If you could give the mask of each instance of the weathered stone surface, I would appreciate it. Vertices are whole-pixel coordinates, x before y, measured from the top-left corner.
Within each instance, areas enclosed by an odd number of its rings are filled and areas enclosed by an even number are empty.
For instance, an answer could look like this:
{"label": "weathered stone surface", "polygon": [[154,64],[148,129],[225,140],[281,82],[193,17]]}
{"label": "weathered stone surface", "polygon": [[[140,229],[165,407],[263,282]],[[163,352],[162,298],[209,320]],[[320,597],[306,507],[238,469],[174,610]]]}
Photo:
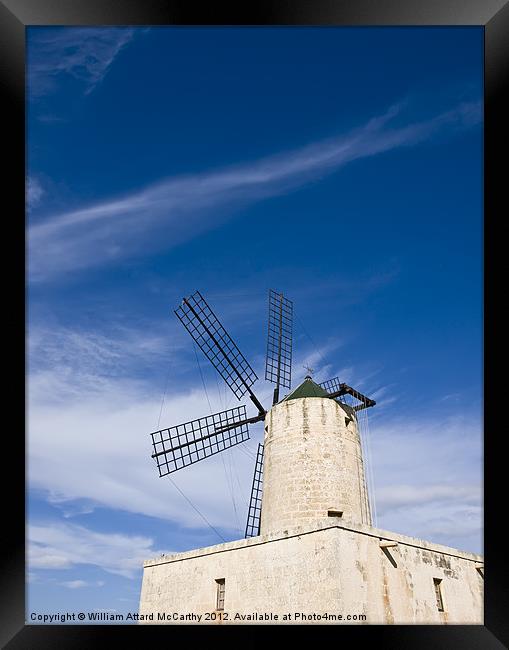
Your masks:
{"label": "weathered stone surface", "polygon": [[340,404],[332,399],[311,397],[282,402],[273,407],[268,414],[265,421],[263,494],[262,502],[261,533],[267,533],[289,526],[298,526],[307,522],[327,518],[329,509],[343,511],[342,520],[371,525],[371,520],[359,433],[355,419],[350,419],[351,412],[347,412]]}
{"label": "weathered stone surface", "polygon": [[[154,559],[145,563],[140,609],[140,614],[154,613],[156,621],[158,613],[201,614],[203,623],[205,614],[215,611],[216,579],[225,578],[225,610],[231,623],[253,622],[245,620],[235,620],[235,614],[247,615],[252,613],[277,615],[279,620],[269,619],[270,623],[302,622],[317,623],[483,623],[483,579],[475,565],[483,560],[480,556],[360,524],[333,524],[321,520],[309,525],[247,539]],[[301,613],[311,617],[328,613],[344,619],[283,620],[283,615]],[[441,584],[444,612],[437,609],[433,578],[443,579]],[[380,548],[380,540],[397,542],[398,546],[385,549]],[[362,620],[345,617],[364,615]]]}

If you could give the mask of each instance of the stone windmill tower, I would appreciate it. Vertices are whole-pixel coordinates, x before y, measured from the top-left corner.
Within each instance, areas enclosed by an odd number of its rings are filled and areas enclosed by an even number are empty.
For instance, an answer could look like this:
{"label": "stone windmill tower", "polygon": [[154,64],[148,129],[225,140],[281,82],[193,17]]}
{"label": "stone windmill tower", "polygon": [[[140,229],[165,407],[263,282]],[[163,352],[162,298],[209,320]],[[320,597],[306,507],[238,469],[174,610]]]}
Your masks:
{"label": "stone windmill tower", "polygon": [[263,486],[260,533],[267,534],[297,526],[304,526],[321,519],[333,517],[359,524],[372,525],[360,436],[356,413],[351,406],[330,398],[326,390],[307,376],[302,384],[268,412],[265,422]]}
{"label": "stone windmill tower", "polygon": [[249,419],[243,406],[152,433],[153,452],[161,477],[241,443],[249,438],[248,424],[264,421],[264,441],[258,447],[245,539],[145,561],[140,607],[140,621],[154,623],[201,622],[242,623],[251,622],[290,623],[396,623],[482,623],[483,562],[481,556],[373,528],[362,451],[359,414],[376,403],[336,378],[319,385],[309,376],[283,399],[279,399],[280,386],[291,388],[291,302],[272,291],[269,296],[269,333],[265,378],[276,383],[272,408],[266,411],[251,389],[257,376],[198,292],[184,301],[176,314],[238,398],[247,393],[259,412]]}

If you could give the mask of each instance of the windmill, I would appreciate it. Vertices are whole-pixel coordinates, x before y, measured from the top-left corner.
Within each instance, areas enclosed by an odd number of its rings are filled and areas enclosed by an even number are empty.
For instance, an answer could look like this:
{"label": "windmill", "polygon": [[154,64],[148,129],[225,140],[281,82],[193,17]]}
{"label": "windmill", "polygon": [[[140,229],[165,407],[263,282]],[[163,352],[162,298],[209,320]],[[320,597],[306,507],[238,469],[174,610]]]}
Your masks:
{"label": "windmill", "polygon": [[[258,379],[255,372],[220,322],[200,292],[196,292],[185,299],[174,312],[193,339],[238,399],[248,395],[258,412],[256,416],[247,417],[246,405],[239,406],[151,433],[153,449],[152,457],[156,462],[160,478],[249,440],[249,425],[265,420],[267,411],[251,388]],[[280,293],[270,289],[269,296],[267,348],[266,352],[265,379],[275,385],[272,406],[280,402],[280,388],[291,389],[293,302]],[[246,527],[245,537],[258,536],[260,529],[263,476],[263,457],[264,447],[261,442],[258,446]],[[358,403],[350,407],[355,412],[376,405],[374,401],[341,381],[336,377],[320,384],[324,396],[345,403],[345,396],[353,397]]]}

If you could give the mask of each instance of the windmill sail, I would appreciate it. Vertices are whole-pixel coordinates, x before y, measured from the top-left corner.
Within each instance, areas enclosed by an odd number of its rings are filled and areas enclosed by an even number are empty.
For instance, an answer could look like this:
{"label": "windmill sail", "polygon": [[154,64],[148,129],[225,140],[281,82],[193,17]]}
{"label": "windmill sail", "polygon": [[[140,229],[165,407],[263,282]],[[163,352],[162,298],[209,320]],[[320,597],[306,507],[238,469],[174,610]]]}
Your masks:
{"label": "windmill sail", "polygon": [[151,433],[154,452],[151,457],[156,461],[160,477],[167,475],[245,441],[249,439],[248,422],[246,418],[246,407],[242,405],[231,409],[162,430]]}
{"label": "windmill sail", "polygon": [[374,406],[376,402],[353,388],[342,382],[337,377],[320,383],[320,386],[328,392],[330,397],[335,399],[340,402],[346,403],[345,397],[348,395],[357,400],[357,404],[349,404],[355,412]]}
{"label": "windmill sail", "polygon": [[181,306],[174,311],[181,322],[239,400],[247,393],[255,404],[260,412],[266,412],[250,388],[258,378],[254,371],[198,290],[192,296],[183,299]]}
{"label": "windmill sail", "polygon": [[329,393],[333,393],[339,391],[342,385],[342,383],[337,376],[336,378],[330,379],[319,384],[322,387]]}
{"label": "windmill sail", "polygon": [[263,470],[263,459],[264,445],[259,442],[257,454],[250,501],[247,520],[245,538],[259,536],[260,532],[261,506],[262,502]]}
{"label": "windmill sail", "polygon": [[279,399],[279,387],[291,388],[292,340],[293,310],[293,302],[286,298],[280,293],[270,290],[269,297],[268,331],[265,375],[265,379],[276,384],[273,403],[277,403]]}

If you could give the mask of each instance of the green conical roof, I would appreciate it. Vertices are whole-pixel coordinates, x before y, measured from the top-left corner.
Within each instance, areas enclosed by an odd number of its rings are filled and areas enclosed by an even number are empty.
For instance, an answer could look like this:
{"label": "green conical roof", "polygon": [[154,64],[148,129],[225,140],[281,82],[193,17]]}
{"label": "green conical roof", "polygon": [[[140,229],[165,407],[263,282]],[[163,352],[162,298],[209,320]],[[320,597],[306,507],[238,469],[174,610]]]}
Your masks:
{"label": "green conical roof", "polygon": [[285,397],[282,401],[287,401],[295,399],[310,397],[329,397],[327,391],[313,381],[310,376],[306,376],[303,382],[295,389]]}

